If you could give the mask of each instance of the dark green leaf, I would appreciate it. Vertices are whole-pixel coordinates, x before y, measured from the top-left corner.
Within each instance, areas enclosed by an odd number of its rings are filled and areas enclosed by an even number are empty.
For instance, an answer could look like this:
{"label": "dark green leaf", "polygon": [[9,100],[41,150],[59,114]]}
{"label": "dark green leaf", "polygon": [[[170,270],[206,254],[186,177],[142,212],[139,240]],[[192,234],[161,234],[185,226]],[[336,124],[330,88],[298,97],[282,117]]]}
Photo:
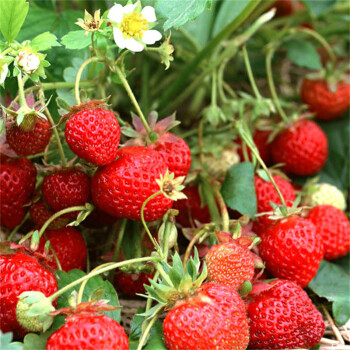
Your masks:
{"label": "dark green leaf", "polygon": [[129,233],[123,236],[122,247],[122,249],[126,259],[131,259],[136,257],[135,254],[135,248],[140,246],[141,237],[139,229],[139,223],[134,221],[128,221],[127,224],[126,228],[126,232]]}
{"label": "dark green leaf", "polygon": [[320,57],[316,49],[313,45],[306,41],[299,39],[293,39],[285,42],[283,46],[287,49],[287,57],[295,64],[301,67],[305,67],[311,69],[317,70],[322,68]]}
{"label": "dark green leaf", "polygon": [[347,273],[350,277],[350,254],[349,254],[345,256],[332,261],[334,263],[343,269],[345,273]]}
{"label": "dark green leaf", "polygon": [[333,263],[325,261],[322,261],[318,271],[313,280],[309,283],[308,287],[312,289],[318,296],[323,297],[332,302],[333,302],[332,309],[334,318],[339,325],[345,324],[350,318],[350,277],[346,274],[342,268]]}
{"label": "dark green leaf", "polygon": [[302,1],[313,14],[316,15],[316,16],[328,11],[331,7],[333,7],[336,2],[336,0],[302,0]]}
{"label": "dark green leaf", "polygon": [[[109,305],[119,306],[119,301],[115,289],[109,281],[104,281],[99,275],[94,277],[90,278],[85,287],[82,300],[84,301],[88,301],[90,294],[98,288],[101,287],[103,288],[105,292],[102,298],[109,300]],[[59,277],[58,282],[58,286],[60,290],[65,286],[78,279],[86,275],[83,271],[74,269],[67,273],[62,271],[56,271]],[[74,289],[78,293],[80,285],[79,285],[72,288],[59,296],[57,304],[58,309],[70,306],[68,305],[68,298]],[[104,312],[104,313],[118,322],[120,321],[120,310]]]}
{"label": "dark green leaf", "polygon": [[28,12],[29,7],[29,3],[24,0],[0,0],[0,29],[4,37],[8,42],[12,42],[17,36],[23,24]]}
{"label": "dark green leaf", "polygon": [[53,47],[57,46],[61,46],[57,41],[57,39],[55,35],[48,32],[45,32],[35,37],[31,42],[31,46],[35,49],[39,51],[45,51]]}
{"label": "dark green leaf", "polygon": [[61,43],[68,49],[82,49],[90,45],[91,43],[91,32],[89,32],[85,37],[85,31],[83,30],[79,30],[77,31],[73,31],[64,36],[63,37]]}
{"label": "dark green leaf", "polygon": [[175,1],[163,0],[158,0],[156,6],[156,10],[158,17],[166,19],[164,26],[164,30],[167,30],[173,27],[178,28],[185,24],[186,22],[195,20],[206,8],[210,7],[212,0],[179,0]]}
{"label": "dark green leaf", "polygon": [[217,35],[222,29],[240,15],[240,14],[248,5],[252,0],[243,0],[237,1],[227,0],[223,0],[220,8],[219,12],[216,17],[212,35],[213,36]]}
{"label": "dark green leaf", "polygon": [[254,182],[254,167],[252,163],[248,162],[242,162],[231,167],[227,173],[221,191],[226,204],[228,206],[232,209],[238,211],[242,214],[252,216],[257,213],[257,206],[255,189]]}

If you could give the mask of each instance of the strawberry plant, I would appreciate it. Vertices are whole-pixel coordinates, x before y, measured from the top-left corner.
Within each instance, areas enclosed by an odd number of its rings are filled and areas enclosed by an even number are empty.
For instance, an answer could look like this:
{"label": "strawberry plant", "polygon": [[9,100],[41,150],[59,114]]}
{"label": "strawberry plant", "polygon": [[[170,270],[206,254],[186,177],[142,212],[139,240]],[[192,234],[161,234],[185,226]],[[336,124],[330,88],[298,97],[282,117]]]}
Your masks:
{"label": "strawberry plant", "polygon": [[343,349],[350,341],[346,331],[350,321],[349,258],[350,227],[348,207],[349,183],[350,87],[348,62],[348,4],[342,1],[290,0],[221,0],[146,0],[90,1],[0,0],[0,345],[7,349],[135,349],[324,349],[331,344]]}

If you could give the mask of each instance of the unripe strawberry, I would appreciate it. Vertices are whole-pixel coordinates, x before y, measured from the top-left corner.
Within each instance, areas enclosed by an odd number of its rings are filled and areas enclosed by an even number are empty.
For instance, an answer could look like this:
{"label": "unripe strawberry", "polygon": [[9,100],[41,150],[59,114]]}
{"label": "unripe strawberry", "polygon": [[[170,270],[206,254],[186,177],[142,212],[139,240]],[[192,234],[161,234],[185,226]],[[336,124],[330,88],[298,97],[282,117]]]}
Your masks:
{"label": "unripe strawberry", "polygon": [[340,191],[337,187],[327,183],[323,183],[319,184],[311,185],[307,192],[308,192],[304,201],[306,205],[312,206],[323,205],[330,205],[338,208],[343,211],[346,209],[346,203],[344,194]]}

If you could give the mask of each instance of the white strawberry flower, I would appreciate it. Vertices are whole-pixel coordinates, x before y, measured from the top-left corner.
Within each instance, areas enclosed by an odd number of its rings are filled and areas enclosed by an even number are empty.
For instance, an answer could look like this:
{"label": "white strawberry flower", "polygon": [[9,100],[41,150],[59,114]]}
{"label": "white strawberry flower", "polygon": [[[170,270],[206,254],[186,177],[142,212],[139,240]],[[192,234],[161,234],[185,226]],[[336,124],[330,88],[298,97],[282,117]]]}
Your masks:
{"label": "white strawberry flower", "polygon": [[117,46],[122,49],[127,49],[131,51],[138,52],[142,51],[146,45],[151,45],[162,39],[162,35],[159,31],[151,29],[155,26],[156,18],[154,7],[148,6],[144,7],[142,10],[139,2],[132,4],[128,4],[125,6],[116,3],[110,10],[108,16],[112,23],[114,39]]}
{"label": "white strawberry flower", "polygon": [[7,76],[8,72],[8,64],[4,62],[2,62],[3,57],[4,58],[1,54],[0,56],[0,84],[4,83],[5,80]]}
{"label": "white strawberry flower", "polygon": [[17,65],[21,70],[23,72],[27,74],[31,74],[33,73],[39,68],[40,64],[40,58],[38,54],[34,52],[27,50],[23,50],[18,53],[16,60]]}

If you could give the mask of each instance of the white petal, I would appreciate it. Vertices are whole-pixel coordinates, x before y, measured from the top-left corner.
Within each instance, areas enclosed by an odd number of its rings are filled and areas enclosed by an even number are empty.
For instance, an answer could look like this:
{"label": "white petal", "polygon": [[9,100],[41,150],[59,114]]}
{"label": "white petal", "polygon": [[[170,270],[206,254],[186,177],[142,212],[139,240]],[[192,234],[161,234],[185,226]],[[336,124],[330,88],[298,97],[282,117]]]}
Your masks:
{"label": "white petal", "polygon": [[115,4],[109,11],[109,12],[107,17],[111,20],[117,23],[119,23],[122,21],[123,17],[123,6],[119,4]]}
{"label": "white petal", "polygon": [[154,8],[150,6],[145,6],[141,12],[142,16],[148,21],[146,22],[154,22],[156,21],[156,17]]}
{"label": "white petal", "polygon": [[123,35],[120,29],[115,27],[114,26],[113,31],[114,40],[116,44],[119,48],[124,49],[126,46],[126,40]]}
{"label": "white petal", "polygon": [[143,35],[142,39],[145,44],[151,45],[155,43],[157,41],[161,40],[162,36],[160,32],[156,30],[146,30],[148,31],[143,31]]}
{"label": "white petal", "polygon": [[7,76],[8,70],[8,66],[7,64],[3,64],[3,65],[0,72],[0,84],[2,84],[5,80]]}
{"label": "white petal", "polygon": [[129,4],[123,7],[123,14],[125,14],[132,13],[135,9],[137,5],[137,3],[133,4]]}
{"label": "white petal", "polygon": [[144,47],[144,45],[137,41],[133,38],[128,38],[130,39],[125,39],[125,45],[128,50],[135,52],[139,52],[143,51]]}

